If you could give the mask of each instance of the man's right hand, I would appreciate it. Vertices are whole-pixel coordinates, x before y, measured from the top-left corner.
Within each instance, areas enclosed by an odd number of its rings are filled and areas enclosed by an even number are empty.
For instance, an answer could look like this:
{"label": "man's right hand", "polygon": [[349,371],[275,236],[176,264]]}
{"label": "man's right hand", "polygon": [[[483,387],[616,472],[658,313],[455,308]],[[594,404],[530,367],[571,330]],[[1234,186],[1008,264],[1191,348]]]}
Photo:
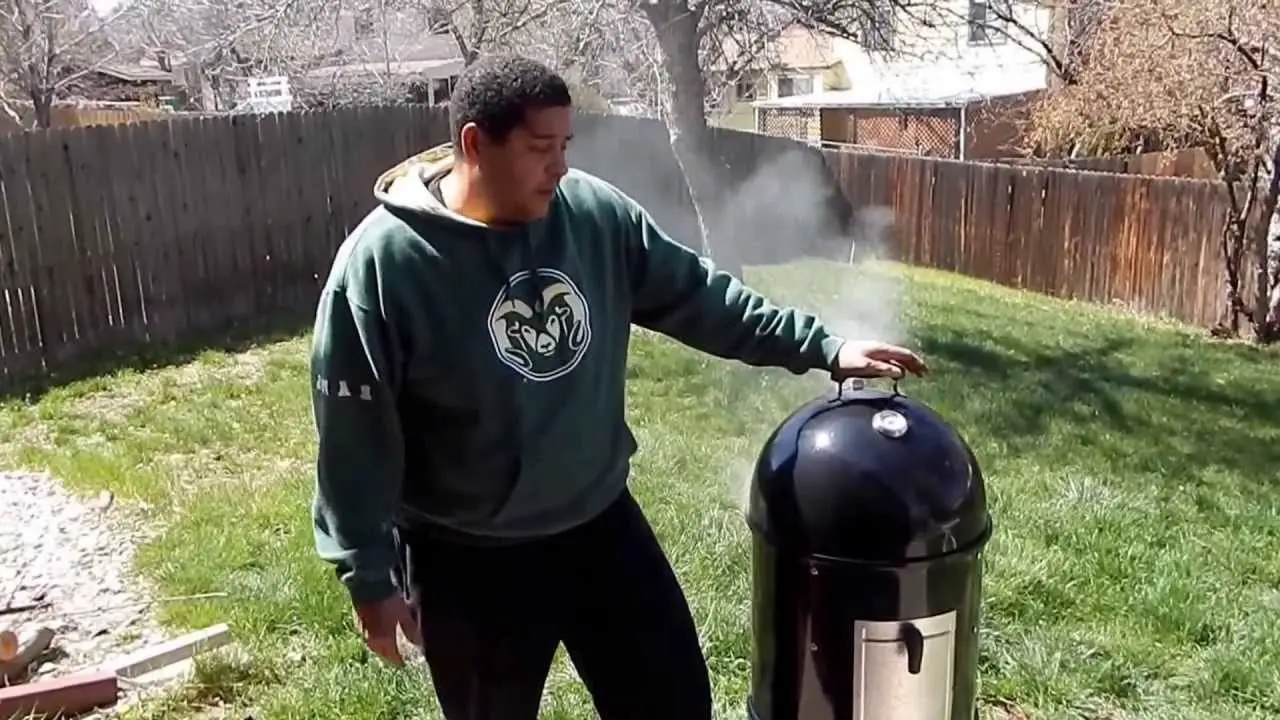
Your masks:
{"label": "man's right hand", "polygon": [[385,600],[373,603],[357,604],[355,608],[356,619],[365,643],[369,650],[376,654],[392,666],[399,667],[404,664],[397,642],[397,628],[401,629],[408,640],[418,647],[422,646],[419,628],[405,599],[397,594]]}

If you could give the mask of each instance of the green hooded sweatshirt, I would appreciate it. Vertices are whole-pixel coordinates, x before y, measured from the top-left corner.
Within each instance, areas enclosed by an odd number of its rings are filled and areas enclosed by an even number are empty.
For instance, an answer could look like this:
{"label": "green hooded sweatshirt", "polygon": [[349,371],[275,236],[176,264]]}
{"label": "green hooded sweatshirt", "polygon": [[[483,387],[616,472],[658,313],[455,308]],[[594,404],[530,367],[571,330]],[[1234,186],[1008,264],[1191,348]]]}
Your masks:
{"label": "green hooded sweatshirt", "polygon": [[841,342],[812,315],[777,306],[664,234],[640,205],[603,180],[575,170],[564,177],[544,219],[521,227],[487,227],[446,209],[435,187],[453,162],[448,145],[414,156],[383,174],[373,189],[379,204],[340,246],[318,303],[311,360],[313,405],[319,442],[313,521],[318,555],[333,564],[356,603],[381,600],[393,594],[394,528],[407,526],[471,544],[508,543],[564,531],[595,517],[623,492],[636,443],[624,417],[626,367],[632,323],[659,332],[711,355],[795,372],[830,368]]}

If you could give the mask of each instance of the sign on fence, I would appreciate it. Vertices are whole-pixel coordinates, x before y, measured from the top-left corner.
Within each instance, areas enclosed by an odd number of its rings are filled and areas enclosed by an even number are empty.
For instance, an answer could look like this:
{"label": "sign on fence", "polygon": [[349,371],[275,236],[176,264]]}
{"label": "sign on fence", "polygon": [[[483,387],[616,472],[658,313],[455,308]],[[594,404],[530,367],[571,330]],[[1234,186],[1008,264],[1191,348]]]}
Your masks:
{"label": "sign on fence", "polygon": [[292,110],[292,99],[289,79],[285,76],[273,76],[248,78],[248,100],[246,104],[246,110],[253,112],[286,112]]}

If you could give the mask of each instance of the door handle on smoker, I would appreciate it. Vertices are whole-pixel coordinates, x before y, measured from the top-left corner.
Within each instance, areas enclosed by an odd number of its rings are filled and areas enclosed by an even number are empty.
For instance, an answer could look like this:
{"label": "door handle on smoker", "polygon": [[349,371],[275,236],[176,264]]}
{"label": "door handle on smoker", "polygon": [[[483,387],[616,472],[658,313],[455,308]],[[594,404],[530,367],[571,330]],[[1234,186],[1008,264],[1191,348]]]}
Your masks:
{"label": "door handle on smoker", "polygon": [[913,675],[920,674],[922,665],[924,646],[924,636],[913,623],[905,622],[900,625],[900,640],[903,644],[907,655],[908,672]]}

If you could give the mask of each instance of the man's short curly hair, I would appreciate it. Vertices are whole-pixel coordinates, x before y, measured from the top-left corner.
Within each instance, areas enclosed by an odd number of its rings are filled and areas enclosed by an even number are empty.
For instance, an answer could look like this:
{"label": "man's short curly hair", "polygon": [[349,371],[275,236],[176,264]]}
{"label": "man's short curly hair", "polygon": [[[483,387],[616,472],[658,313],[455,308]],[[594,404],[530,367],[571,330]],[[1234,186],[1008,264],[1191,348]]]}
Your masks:
{"label": "man's short curly hair", "polygon": [[459,143],[461,129],[469,123],[474,123],[488,136],[498,142],[504,142],[513,130],[523,123],[528,111],[552,107],[567,107],[572,104],[569,88],[563,78],[544,64],[522,56],[506,54],[482,56],[462,72],[450,97],[449,108],[451,135],[454,142]]}

